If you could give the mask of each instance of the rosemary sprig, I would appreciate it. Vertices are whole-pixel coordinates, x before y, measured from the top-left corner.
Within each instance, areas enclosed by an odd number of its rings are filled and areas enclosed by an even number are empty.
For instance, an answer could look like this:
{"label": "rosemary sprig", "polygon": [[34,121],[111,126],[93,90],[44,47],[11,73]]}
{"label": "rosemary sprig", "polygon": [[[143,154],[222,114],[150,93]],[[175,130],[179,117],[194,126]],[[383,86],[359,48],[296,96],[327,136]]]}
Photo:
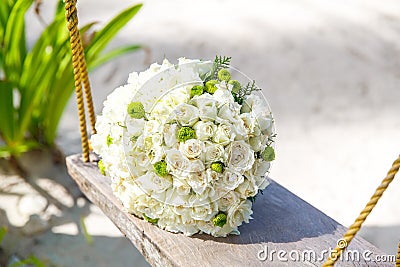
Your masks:
{"label": "rosemary sprig", "polygon": [[255,80],[251,81],[253,82],[248,82],[246,86],[241,86],[241,87],[236,94],[232,92],[235,102],[242,104],[244,100],[245,100],[247,95],[249,95],[254,91],[260,91],[261,89],[255,84]]}
{"label": "rosemary sprig", "polygon": [[245,96],[249,95],[254,91],[258,91],[262,90],[255,84],[255,80],[251,81],[253,82],[248,82],[246,86],[242,86],[241,88],[236,95],[237,95],[238,98],[244,99],[245,97]]}

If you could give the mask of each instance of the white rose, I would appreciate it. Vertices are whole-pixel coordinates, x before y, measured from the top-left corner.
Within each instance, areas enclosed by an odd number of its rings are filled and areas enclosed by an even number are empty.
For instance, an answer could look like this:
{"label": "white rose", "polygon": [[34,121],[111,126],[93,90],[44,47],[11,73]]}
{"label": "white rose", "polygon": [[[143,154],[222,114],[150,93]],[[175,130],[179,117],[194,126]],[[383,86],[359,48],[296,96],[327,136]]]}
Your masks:
{"label": "white rose", "polygon": [[202,161],[198,159],[193,159],[195,160],[190,160],[189,163],[188,172],[201,172],[205,170],[205,167]]}
{"label": "white rose", "polygon": [[222,227],[215,227],[212,221],[207,222],[205,221],[199,221],[198,220],[197,225],[200,231],[204,233],[209,234],[216,237],[225,237],[231,234],[239,235],[241,233],[237,230],[237,226],[232,228],[229,224],[226,224]]}
{"label": "white rose", "polygon": [[175,188],[167,191],[166,192],[165,203],[168,204],[167,207],[170,206],[185,206],[185,207],[190,205],[189,199],[189,195],[184,195],[180,194]]}
{"label": "white rose", "polygon": [[190,162],[189,161],[186,157],[182,155],[182,154],[179,150],[175,149],[170,149],[165,152],[166,156],[167,170],[171,173],[179,177],[182,173],[186,173],[189,167]]}
{"label": "white rose", "polygon": [[150,165],[150,161],[146,153],[141,152],[139,153],[135,153],[135,156],[137,165],[141,166],[142,167],[148,167]]}
{"label": "white rose", "polygon": [[258,188],[258,189],[263,190],[270,184],[270,182],[266,176],[254,176],[255,183]]}
{"label": "white rose", "polygon": [[[222,174],[219,173],[214,171],[210,168],[209,167],[206,171],[207,178],[210,183],[212,183],[218,180],[219,180],[222,175]],[[209,195],[212,196],[215,194],[215,190],[214,192],[210,192]],[[212,186],[210,189],[214,190]]]}
{"label": "white rose", "polygon": [[234,99],[231,92],[227,87],[225,82],[220,82],[222,83],[216,84],[217,89],[213,95],[218,101],[225,103],[234,103]]}
{"label": "white rose", "polygon": [[203,159],[206,164],[209,164],[213,162],[220,161],[224,161],[224,155],[225,153],[224,148],[222,145],[211,143],[213,142],[206,142],[205,145],[205,153],[202,154]]}
{"label": "white rose", "polygon": [[246,140],[248,137],[248,133],[245,126],[243,121],[239,118],[232,124],[233,131],[235,132],[235,140]]}
{"label": "white rose", "polygon": [[171,106],[168,100],[164,96],[162,100],[157,101],[152,110],[150,116],[147,118],[156,119],[164,123],[169,119],[174,110],[175,106]]}
{"label": "white rose", "polygon": [[147,173],[142,176],[138,177],[135,181],[145,192],[151,195],[151,194],[156,193],[156,194],[161,193],[168,189],[172,184],[172,182],[171,177],[168,176],[164,177],[160,177],[156,174],[154,172],[148,171]]}
{"label": "white rose", "polygon": [[243,122],[245,128],[248,134],[250,134],[254,133],[254,130],[256,122],[255,117],[251,115],[253,114],[247,113],[244,113],[240,114],[240,117]]}
{"label": "white rose", "polygon": [[216,198],[218,205],[220,211],[227,211],[230,206],[235,205],[235,203],[241,202],[240,201],[240,195],[238,192],[234,191],[228,191],[221,188],[217,193]]}
{"label": "white rose", "polygon": [[251,184],[252,185],[249,185],[245,184],[242,188],[238,188],[242,193],[248,195],[253,194],[257,194],[258,190],[258,189],[263,190],[267,187],[270,183],[266,174],[267,171],[269,167],[269,162],[267,162],[263,161],[263,163],[257,167],[253,167],[253,169],[246,172],[245,173],[246,178],[248,179]]}
{"label": "white rose", "polygon": [[163,130],[164,141],[167,147],[172,147],[176,144],[178,143],[177,134],[178,136],[178,125],[176,124],[165,124]]}
{"label": "white rose", "polygon": [[193,126],[199,119],[199,109],[194,106],[187,104],[183,103],[176,107],[174,111],[174,116],[177,121],[183,126]]}
{"label": "white rose", "polygon": [[161,126],[159,122],[155,120],[150,120],[145,122],[143,135],[147,136],[148,135],[161,132],[160,131],[160,126]]}
{"label": "white rose", "polygon": [[186,179],[182,179],[175,177],[173,179],[173,185],[176,190],[176,192],[180,195],[188,195],[190,192],[191,188],[189,184],[187,183]]}
{"label": "white rose", "polygon": [[181,217],[183,223],[186,223],[193,220],[191,216],[191,207],[187,207],[180,205],[174,205],[176,206],[172,206],[172,208],[173,212]]}
{"label": "white rose", "polygon": [[218,114],[218,118],[222,120],[217,120],[220,121],[226,120],[233,123],[237,121],[239,118],[238,116],[240,111],[240,107],[238,103],[224,102],[219,108]]}
{"label": "white rose", "polygon": [[176,88],[168,93],[169,101],[170,106],[174,108],[182,103],[186,103],[188,101],[190,93],[189,95],[188,90],[186,86],[183,86],[181,87]]}
{"label": "white rose", "polygon": [[159,218],[160,216],[163,212],[163,206],[164,206],[162,202],[155,198],[152,197],[148,199],[147,206],[148,207],[144,208],[144,214],[149,217],[152,218]]}
{"label": "white rose", "polygon": [[184,223],[177,225],[177,228],[186,236],[191,236],[197,233],[199,230],[195,224],[194,220],[191,220]]}
{"label": "white rose", "polygon": [[244,171],[251,169],[253,165],[255,160],[254,156],[254,152],[251,148],[249,144],[242,140],[238,141],[235,141],[230,144],[228,148],[228,158],[227,163],[228,167],[233,169],[234,170],[242,173]]}
{"label": "white rose", "polygon": [[183,155],[190,159],[197,158],[201,154],[204,149],[204,144],[202,141],[195,139],[190,139],[181,144],[180,142],[179,149]]}
{"label": "white rose", "polygon": [[[102,155],[103,153],[103,148],[107,147],[106,146],[104,140],[106,140],[106,137],[98,133],[91,136],[91,144],[95,153],[99,154],[97,155]],[[97,126],[97,123],[96,124]],[[96,128],[97,130],[97,127]]]}
{"label": "white rose", "polygon": [[196,96],[192,98],[191,102],[197,106],[199,110],[199,116],[202,121],[213,121],[216,119],[217,115],[217,109],[218,101],[213,98],[213,96],[207,93],[204,94],[200,96]]}
{"label": "white rose", "polygon": [[[242,105],[241,112],[244,113],[248,113],[252,112],[259,111],[262,106],[260,97],[254,94],[252,94],[248,96],[247,97]],[[264,106],[263,108],[265,108]]]}
{"label": "white rose", "polygon": [[181,216],[177,216],[172,209],[172,207],[166,206],[162,215],[159,219],[157,223],[159,227],[168,231],[176,233],[180,232],[180,229],[177,227],[182,224],[182,221]]}
{"label": "white rose", "polygon": [[192,218],[195,220],[199,220],[208,221],[210,220],[217,214],[218,210],[216,207],[216,205],[212,205],[209,204],[200,206],[192,207],[190,210],[191,219]]}
{"label": "white rose", "polygon": [[255,196],[258,192],[258,187],[256,184],[255,179],[254,181],[255,176],[251,177],[247,177],[251,179],[246,179],[234,190],[238,192],[239,192],[242,198],[246,198]]}
{"label": "white rose", "polygon": [[230,142],[234,140],[235,136],[235,133],[231,130],[233,130],[231,125],[228,123],[223,123],[218,126],[214,136],[213,139],[214,142],[218,144],[225,145],[229,144]]}
{"label": "white rose", "polygon": [[267,136],[263,135],[259,135],[257,136],[252,137],[249,139],[249,143],[251,147],[255,152],[259,152],[260,151],[264,148],[268,141],[268,140]]}
{"label": "white rose", "polygon": [[253,175],[258,176],[265,176],[268,171],[270,167],[270,162],[267,162],[263,160],[259,159],[258,159],[253,166],[252,170],[253,174]]}
{"label": "white rose", "polygon": [[250,218],[251,219],[252,219],[251,214],[254,212],[250,209],[252,208],[252,204],[250,200],[245,200],[236,205],[234,205],[229,208],[227,216],[227,223],[232,227],[239,226],[244,222],[248,223]]}
{"label": "white rose", "polygon": [[227,170],[223,173],[221,180],[220,178],[218,182],[221,184],[220,186],[225,188],[229,190],[233,190],[239,186],[244,180],[244,176],[241,174],[233,171]]}
{"label": "white rose", "polygon": [[270,135],[272,131],[273,122],[272,117],[270,112],[263,112],[258,114],[257,114],[256,118],[257,124],[258,124],[260,129],[263,134],[266,134]]}
{"label": "white rose", "polygon": [[163,158],[164,152],[164,150],[162,146],[162,142],[163,138],[161,134],[160,133],[156,133],[148,136],[144,138],[144,149],[147,153],[147,155],[150,160],[151,164],[153,164],[159,161]]}
{"label": "white rose", "polygon": [[214,135],[216,129],[216,125],[213,123],[209,121],[208,122],[200,121],[193,126],[193,127],[196,132],[196,138],[203,141],[210,140]]}
{"label": "white rose", "polygon": [[145,120],[143,119],[138,119],[132,118],[129,116],[128,115],[126,122],[127,131],[130,136],[138,136],[142,134],[145,124]]}
{"label": "white rose", "polygon": [[208,177],[205,172],[201,172],[203,171],[199,172],[194,172],[190,173],[187,179],[187,183],[192,187],[193,191],[197,194],[203,194],[203,193],[209,185],[209,182]]}

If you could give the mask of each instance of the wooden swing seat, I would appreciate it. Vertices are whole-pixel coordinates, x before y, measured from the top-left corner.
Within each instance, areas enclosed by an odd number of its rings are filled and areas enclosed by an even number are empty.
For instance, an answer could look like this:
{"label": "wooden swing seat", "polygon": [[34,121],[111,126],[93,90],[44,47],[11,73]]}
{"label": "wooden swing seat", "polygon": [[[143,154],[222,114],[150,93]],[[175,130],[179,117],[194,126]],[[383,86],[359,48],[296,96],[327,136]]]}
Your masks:
{"label": "wooden swing seat", "polygon": [[[110,185],[110,179],[104,176],[99,172],[96,162],[83,162],[82,155],[78,154],[67,157],[67,164],[70,175],[77,183],[84,194],[108,216],[119,229],[137,248],[152,266],[321,266],[328,256],[327,250],[335,247],[347,229],[337,222],[271,179],[271,183],[257,199],[253,207],[254,213],[254,219],[238,228],[242,235],[223,238],[217,238],[202,234],[197,234],[191,237],[187,237],[182,234],[174,234],[161,229],[125,211],[120,201],[113,195]],[[394,264],[370,261],[365,261],[362,254],[366,252],[372,258],[377,255],[386,255],[381,251],[360,237],[355,237],[343,255],[343,261],[338,260],[336,266],[390,266]],[[359,261],[355,260],[352,254],[357,252],[360,257]],[[327,251],[323,256],[321,260],[322,251]]]}

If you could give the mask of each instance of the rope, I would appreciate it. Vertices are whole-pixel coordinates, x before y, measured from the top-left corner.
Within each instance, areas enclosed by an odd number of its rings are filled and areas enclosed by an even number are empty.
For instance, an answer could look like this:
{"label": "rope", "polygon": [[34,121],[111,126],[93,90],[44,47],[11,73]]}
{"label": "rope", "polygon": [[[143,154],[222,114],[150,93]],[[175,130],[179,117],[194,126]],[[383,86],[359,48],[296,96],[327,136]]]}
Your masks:
{"label": "rope", "polygon": [[[89,162],[89,144],[86,126],[85,108],[84,104],[82,88],[81,70],[86,66],[80,62],[84,62],[81,59],[83,56],[81,40],[78,28],[78,20],[76,6],[76,0],[64,0],[66,13],[66,17],[68,29],[70,33],[70,39],[72,54],[72,60],[74,76],[75,84],[75,89],[78,108],[78,112],[80,124],[80,129],[82,146],[83,158],[84,162]],[[91,102],[91,97],[89,93],[90,99]]]}
{"label": "rope", "polygon": [[[76,5],[76,0],[64,0],[66,13],[67,26],[70,33],[70,38],[75,85],[76,96],[78,108],[78,113],[79,117],[83,156],[83,160],[88,163],[89,159],[89,143],[86,126],[85,108],[83,99],[82,80],[84,85],[86,101],[88,108],[89,118],[93,135],[96,133],[95,126],[95,117],[92,97],[90,84],[80,34],[78,28],[78,21]],[[347,245],[349,244],[357,233],[368,216],[376,205],[380,198],[394,178],[400,167],[400,155],[394,162],[387,175],[375,192],[366,206],[355,221],[344,235],[342,239],[345,240]],[[333,266],[346,246],[337,246],[332,254],[324,264],[323,266]],[[399,242],[398,253],[396,260],[396,267],[400,267],[400,244]]]}
{"label": "rope", "polygon": [[[400,167],[400,154],[399,157],[394,161],[392,166],[387,175],[383,180],[373,195],[370,200],[355,221],[349,228],[342,238],[345,242],[346,240],[345,246],[337,246],[326,262],[324,263],[323,267],[333,266],[340,256],[342,252],[348,245],[352,240],[357,233],[368,216],[376,205],[379,200],[389,185],[393,180]],[[400,267],[400,245],[399,247],[399,254],[396,263],[396,267]]]}
{"label": "rope", "polygon": [[81,73],[81,77],[83,81],[85,92],[85,96],[89,115],[89,119],[91,126],[92,134],[96,134],[95,123],[95,115],[92,97],[91,90],[87,68],[86,62],[85,60],[84,53],[82,45],[80,45],[79,48],[80,68]]}

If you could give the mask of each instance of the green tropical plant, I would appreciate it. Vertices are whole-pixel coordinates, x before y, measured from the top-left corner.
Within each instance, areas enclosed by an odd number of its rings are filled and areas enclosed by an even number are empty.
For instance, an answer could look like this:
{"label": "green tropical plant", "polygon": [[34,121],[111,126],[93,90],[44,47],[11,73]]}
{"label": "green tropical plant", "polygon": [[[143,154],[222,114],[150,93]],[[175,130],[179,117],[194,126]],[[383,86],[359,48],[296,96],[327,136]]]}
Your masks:
{"label": "green tropical plant", "polygon": [[[28,9],[34,4],[35,0],[0,0],[0,137],[6,145],[0,146],[0,157],[16,155],[37,147],[53,146],[56,137],[58,125],[62,114],[74,89],[72,63],[68,31],[66,25],[64,5],[62,1],[58,1],[53,21],[45,27],[38,39],[31,49],[27,49],[25,21],[25,15]],[[89,33],[94,23],[87,24],[80,29],[81,34],[91,38],[84,38],[84,48],[89,71],[120,55],[140,49],[140,45],[132,45],[114,49],[106,53],[102,53],[106,46],[113,38],[136,14],[143,5],[137,4],[121,12],[100,30],[91,35]]]}
{"label": "green tropical plant", "polygon": [[[44,267],[47,265],[33,255],[32,255],[27,258],[22,260],[17,260],[12,263],[8,264],[7,267],[16,267],[29,265],[30,266],[35,265],[33,266],[40,267]],[[0,250],[1,248],[2,242],[6,235],[8,230],[7,229],[4,225],[0,229]]]}

